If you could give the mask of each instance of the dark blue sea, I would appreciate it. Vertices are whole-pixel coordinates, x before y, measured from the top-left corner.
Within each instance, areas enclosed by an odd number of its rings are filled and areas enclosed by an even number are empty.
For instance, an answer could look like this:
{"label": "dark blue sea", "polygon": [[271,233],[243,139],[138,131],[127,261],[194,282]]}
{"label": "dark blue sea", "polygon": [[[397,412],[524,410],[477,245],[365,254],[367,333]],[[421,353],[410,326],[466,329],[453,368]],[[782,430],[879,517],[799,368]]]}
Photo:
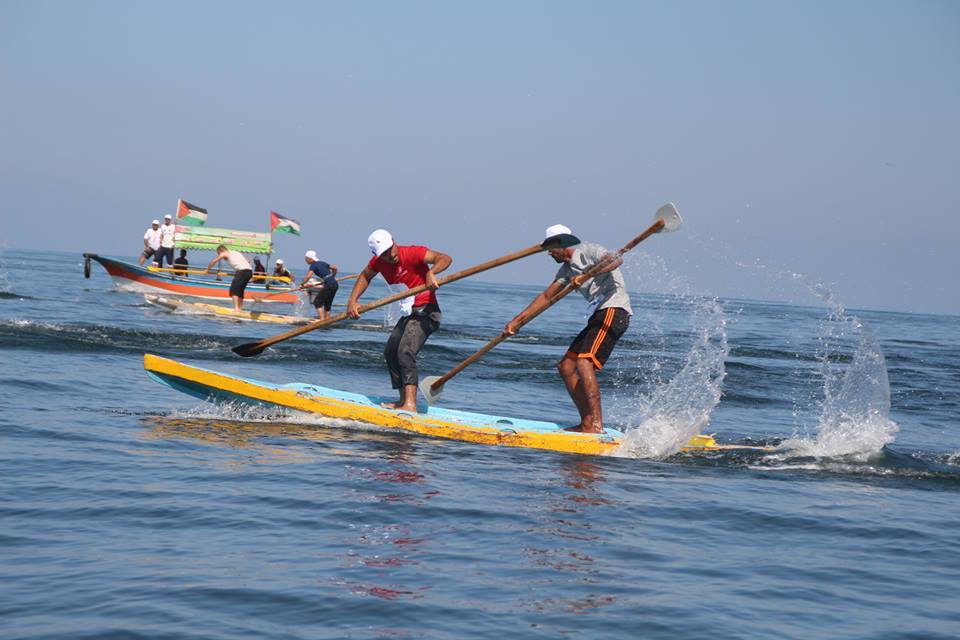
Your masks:
{"label": "dark blue sea", "polygon": [[[147,305],[142,295],[118,291],[98,264],[85,280],[80,254],[3,250],[0,258],[0,638],[14,639],[625,638],[960,638],[960,317],[846,309],[821,283],[780,273],[789,304],[711,298],[672,273],[652,252],[633,252],[623,267],[633,294],[634,320],[600,377],[608,423],[630,431],[619,456],[595,457],[453,442],[300,415],[269,416],[201,403],[151,381],[141,367],[145,351],[273,383],[306,382],[383,396],[391,392],[382,359],[388,313],[377,309],[360,320],[279,344],[258,358],[240,359],[229,348],[288,328],[171,313]],[[584,301],[576,295],[563,301],[445,386],[443,406],[574,424],[577,417],[553,366],[584,321]],[[443,324],[421,353],[421,375],[441,375],[492,337],[541,287],[491,284],[479,276],[441,289]],[[700,454],[677,453],[685,439],[699,431],[729,442],[772,445],[773,451]],[[554,263],[541,256],[529,258],[531,275],[548,283]],[[378,283],[364,300],[387,293]]]}

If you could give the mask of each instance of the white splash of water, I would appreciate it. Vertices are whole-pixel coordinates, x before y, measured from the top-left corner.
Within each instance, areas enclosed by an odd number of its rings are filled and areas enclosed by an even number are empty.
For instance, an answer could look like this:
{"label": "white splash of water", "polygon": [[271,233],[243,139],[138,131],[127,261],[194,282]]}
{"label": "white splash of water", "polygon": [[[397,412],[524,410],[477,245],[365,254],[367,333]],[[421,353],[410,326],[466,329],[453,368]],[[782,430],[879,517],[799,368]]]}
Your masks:
{"label": "white splash of water", "polygon": [[[618,455],[633,457],[664,457],[677,453],[695,435],[700,434],[709,422],[710,414],[720,401],[722,382],[725,376],[724,362],[729,352],[724,311],[716,299],[697,298],[689,295],[689,284],[669,274],[659,258],[650,264],[651,256],[640,254],[628,266],[628,272],[638,262],[644,263],[639,272],[659,275],[651,279],[667,289],[664,304],[670,306],[681,305],[684,323],[690,323],[691,344],[680,369],[668,379],[662,379],[665,364],[656,357],[643,376],[651,382],[646,389],[630,388],[620,385],[620,422],[636,425],[627,431]],[[660,316],[641,330],[649,332],[650,326],[661,327],[668,323]]]}
{"label": "white splash of water", "polygon": [[700,434],[709,422],[710,414],[720,401],[722,380],[725,376],[724,362],[729,351],[725,328],[726,321],[721,306],[715,301],[710,301],[695,310],[698,326],[693,344],[680,371],[665,384],[656,386],[649,396],[640,396],[634,418],[636,426],[627,432],[621,452],[632,457],[664,457],[677,453],[695,435]]}
{"label": "white splash of water", "polygon": [[[869,330],[857,316],[849,315],[825,285],[819,282],[810,283],[802,274],[793,274],[793,278],[802,282],[831,309],[824,323],[821,353],[818,354],[822,364],[823,394],[817,434],[814,438],[799,438],[786,441],[781,446],[792,454],[820,457],[855,456],[865,458],[878,452],[886,445],[894,441],[899,426],[889,418],[890,406],[890,390],[886,364],[880,345]],[[836,362],[838,353],[844,343],[851,343],[852,353],[849,364],[843,366]]]}

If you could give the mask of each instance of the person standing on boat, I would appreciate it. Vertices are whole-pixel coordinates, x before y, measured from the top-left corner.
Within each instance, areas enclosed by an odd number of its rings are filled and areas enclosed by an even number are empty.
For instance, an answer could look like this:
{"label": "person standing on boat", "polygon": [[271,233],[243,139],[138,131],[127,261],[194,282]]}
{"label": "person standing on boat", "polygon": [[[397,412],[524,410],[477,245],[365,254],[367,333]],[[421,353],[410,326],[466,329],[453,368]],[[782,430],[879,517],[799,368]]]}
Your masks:
{"label": "person standing on boat", "polygon": [[354,319],[359,319],[358,300],[376,274],[380,273],[388,284],[404,284],[409,289],[425,284],[428,289],[412,298],[405,298],[401,306],[404,315],[397,322],[387,342],[384,352],[393,388],[399,390],[400,397],[397,403],[384,403],[384,407],[415,412],[418,379],[417,356],[427,339],[440,325],[441,313],[435,292],[439,285],[435,276],[450,267],[452,259],[446,254],[421,246],[398,246],[388,231],[379,228],[368,237],[368,244],[374,256],[358,276],[347,304],[347,313]]}
{"label": "person standing on boat", "polygon": [[217,256],[208,264],[207,271],[212,272],[214,265],[226,259],[233,269],[234,273],[229,292],[234,304],[235,311],[241,311],[246,287],[252,277],[253,273],[250,263],[239,251],[232,250],[220,244],[217,248]]}
{"label": "person standing on boat", "polygon": [[308,270],[299,287],[308,287],[311,302],[316,309],[319,320],[327,320],[330,310],[339,286],[336,277],[338,270],[337,266],[320,260],[315,251],[311,250],[306,252],[304,259],[308,266]]}
{"label": "person standing on boat", "polygon": [[159,220],[154,219],[151,224],[151,227],[147,229],[144,235],[144,249],[139,259],[138,265],[142,265],[147,259],[151,258],[156,254],[160,247],[160,225]]}
{"label": "person standing on boat", "polygon": [[176,226],[172,221],[172,216],[168,214],[164,216],[164,224],[160,226],[160,246],[156,261],[162,269],[164,262],[165,257],[168,265],[172,268],[174,261],[174,251]]}
{"label": "person standing on boat", "polygon": [[[620,267],[623,258],[615,258],[598,275],[584,282],[582,275],[611,255],[602,246],[591,243],[582,243],[571,247],[551,249],[548,253],[560,265],[553,282],[504,327],[503,335],[516,335],[518,323],[529,314],[536,312],[569,283],[581,293],[588,302],[587,325],[575,338],[557,366],[569,394],[577,408],[581,419],[580,424],[567,430],[588,433],[603,433],[601,396],[596,374],[605,364],[618,340],[628,328],[632,311]],[[570,229],[562,225],[554,225],[546,229],[546,241],[566,235],[572,235]]]}
{"label": "person standing on boat", "polygon": [[187,249],[181,249],[179,257],[174,260],[174,267],[173,271],[175,275],[179,275],[185,277],[189,277],[187,272],[189,265],[187,258]]}

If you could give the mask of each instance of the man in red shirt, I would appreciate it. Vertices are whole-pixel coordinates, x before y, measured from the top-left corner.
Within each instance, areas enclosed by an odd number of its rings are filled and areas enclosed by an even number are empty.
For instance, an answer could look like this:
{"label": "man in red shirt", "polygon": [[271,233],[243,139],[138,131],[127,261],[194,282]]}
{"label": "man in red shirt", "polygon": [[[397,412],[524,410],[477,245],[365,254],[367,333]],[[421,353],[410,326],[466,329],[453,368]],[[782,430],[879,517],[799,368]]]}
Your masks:
{"label": "man in red shirt", "polygon": [[398,246],[389,232],[379,228],[368,237],[368,244],[374,256],[356,279],[347,304],[347,313],[354,319],[359,318],[358,300],[377,273],[381,274],[388,284],[404,284],[408,289],[427,284],[428,290],[401,302],[402,316],[395,326],[387,342],[384,352],[393,388],[401,391],[399,401],[395,403],[383,403],[384,407],[416,412],[416,399],[418,376],[416,357],[429,335],[440,326],[441,314],[435,291],[439,286],[435,276],[448,268],[453,261],[449,256],[422,246]]}

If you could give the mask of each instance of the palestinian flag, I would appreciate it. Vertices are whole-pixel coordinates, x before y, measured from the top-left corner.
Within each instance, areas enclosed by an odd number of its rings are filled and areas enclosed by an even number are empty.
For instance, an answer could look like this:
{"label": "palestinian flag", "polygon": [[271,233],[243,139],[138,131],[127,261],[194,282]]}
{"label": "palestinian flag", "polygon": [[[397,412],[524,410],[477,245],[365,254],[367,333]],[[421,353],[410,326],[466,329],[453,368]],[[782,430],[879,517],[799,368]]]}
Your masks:
{"label": "palestinian flag", "polygon": [[177,224],[193,226],[201,226],[205,224],[208,214],[206,209],[194,205],[180,199],[178,200],[177,217]]}
{"label": "palestinian flag", "polygon": [[271,210],[270,213],[271,233],[289,233],[295,235],[300,235],[301,231],[301,225],[297,220],[283,216]]}

